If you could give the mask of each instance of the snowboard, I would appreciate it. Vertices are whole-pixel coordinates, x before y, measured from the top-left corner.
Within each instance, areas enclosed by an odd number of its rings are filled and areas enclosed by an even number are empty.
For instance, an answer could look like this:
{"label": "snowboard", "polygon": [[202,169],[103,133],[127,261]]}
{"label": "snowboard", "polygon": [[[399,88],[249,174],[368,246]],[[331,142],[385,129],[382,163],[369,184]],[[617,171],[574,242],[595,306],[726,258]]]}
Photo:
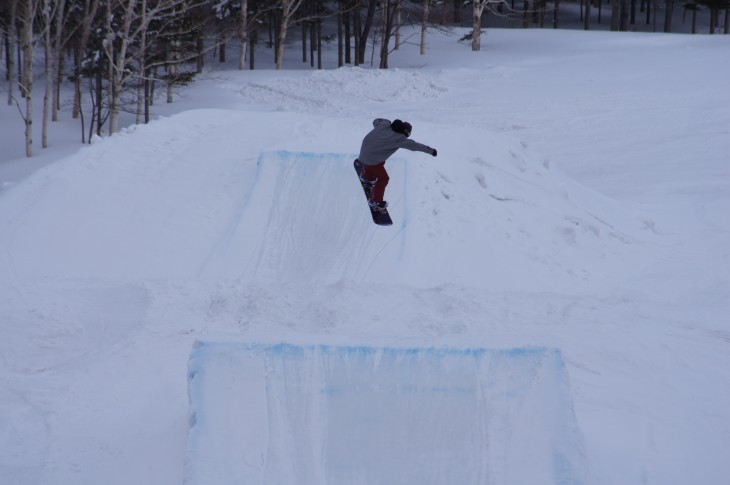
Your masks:
{"label": "snowboard", "polygon": [[[394,224],[387,210],[382,211],[371,208],[368,203],[368,209],[370,210],[373,221],[376,225],[387,226]],[[368,201],[373,187],[370,184],[360,181],[360,177],[363,167],[362,163],[357,158],[354,162],[354,166],[359,182],[360,182],[366,197],[366,201]]]}

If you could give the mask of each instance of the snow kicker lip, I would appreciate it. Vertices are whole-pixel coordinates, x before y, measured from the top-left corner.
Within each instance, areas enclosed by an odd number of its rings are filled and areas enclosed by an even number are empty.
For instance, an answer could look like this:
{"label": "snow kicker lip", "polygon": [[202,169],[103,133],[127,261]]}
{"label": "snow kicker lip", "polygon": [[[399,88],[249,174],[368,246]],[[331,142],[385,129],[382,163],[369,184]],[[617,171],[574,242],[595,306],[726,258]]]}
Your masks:
{"label": "snow kicker lip", "polygon": [[573,410],[565,367],[559,350],[546,348],[485,349],[391,348],[309,345],[196,342],[189,361],[190,426],[186,454],[186,481],[187,485],[234,483],[267,484],[416,483],[420,484],[477,483],[543,484],[587,482],[587,466],[580,433]]}

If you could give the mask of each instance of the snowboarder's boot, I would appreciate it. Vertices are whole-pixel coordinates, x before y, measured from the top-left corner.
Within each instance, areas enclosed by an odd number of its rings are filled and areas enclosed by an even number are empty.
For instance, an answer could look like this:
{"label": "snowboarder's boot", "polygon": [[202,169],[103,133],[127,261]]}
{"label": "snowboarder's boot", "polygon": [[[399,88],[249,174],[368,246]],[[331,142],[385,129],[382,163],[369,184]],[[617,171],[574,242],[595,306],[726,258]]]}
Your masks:
{"label": "snowboarder's boot", "polygon": [[368,200],[368,203],[371,209],[383,213],[387,212],[387,208],[388,204],[386,201],[383,201],[377,202],[373,200]]}
{"label": "snowboarder's boot", "polygon": [[363,186],[368,186],[372,188],[376,183],[378,178],[374,179],[369,179],[365,178],[364,174],[362,172],[359,174],[359,178]]}

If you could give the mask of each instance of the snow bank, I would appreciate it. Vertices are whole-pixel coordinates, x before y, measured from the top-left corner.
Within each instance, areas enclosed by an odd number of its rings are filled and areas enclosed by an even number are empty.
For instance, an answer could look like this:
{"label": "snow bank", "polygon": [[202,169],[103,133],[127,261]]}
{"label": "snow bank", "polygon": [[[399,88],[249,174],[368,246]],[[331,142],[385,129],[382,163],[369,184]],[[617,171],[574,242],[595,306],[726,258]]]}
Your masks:
{"label": "snow bank", "polygon": [[186,459],[186,481],[187,485],[246,484],[393,484],[397,483],[442,484],[450,483],[575,484],[587,481],[587,470],[561,353],[556,349],[520,348],[510,350],[304,346],[196,342],[189,363],[190,426]]}

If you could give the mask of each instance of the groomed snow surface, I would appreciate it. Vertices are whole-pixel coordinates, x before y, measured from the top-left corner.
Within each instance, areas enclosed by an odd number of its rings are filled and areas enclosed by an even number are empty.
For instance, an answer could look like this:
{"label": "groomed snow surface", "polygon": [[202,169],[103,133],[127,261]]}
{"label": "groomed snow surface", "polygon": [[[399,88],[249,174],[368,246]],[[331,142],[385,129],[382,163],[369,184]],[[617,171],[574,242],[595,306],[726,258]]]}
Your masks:
{"label": "groomed snow surface", "polygon": [[[729,36],[708,36],[492,29],[477,54],[457,42],[466,32],[432,33],[426,57],[410,44],[392,54],[390,70],[349,68],[318,71],[214,70],[180,93],[174,105],[155,107],[167,116],[71,151],[60,139],[31,165],[22,160],[22,130],[0,133],[0,363],[0,481],[14,485],[267,483],[272,484],[427,483],[522,484],[556,483],[720,485],[730,476],[730,203]],[[413,139],[437,148],[439,157],[400,150],[389,162],[392,227],[373,226],[351,164],[374,117],[401,118],[414,124]],[[77,122],[64,119],[52,133],[71,133]],[[6,127],[18,111],[3,105],[0,118]],[[291,65],[300,53],[293,45]]]}

